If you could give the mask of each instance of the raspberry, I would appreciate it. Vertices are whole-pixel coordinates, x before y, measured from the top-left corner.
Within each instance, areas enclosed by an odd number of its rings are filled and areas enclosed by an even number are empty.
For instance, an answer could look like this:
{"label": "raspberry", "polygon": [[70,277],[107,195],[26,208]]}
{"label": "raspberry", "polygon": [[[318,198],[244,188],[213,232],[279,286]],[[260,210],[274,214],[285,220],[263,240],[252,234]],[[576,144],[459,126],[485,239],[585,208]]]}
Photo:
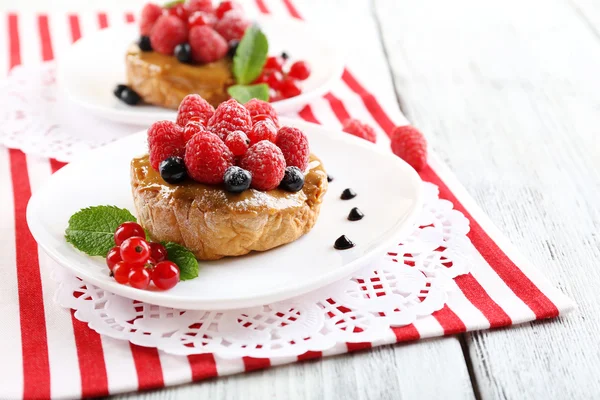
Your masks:
{"label": "raspberry", "polygon": [[398,126],[393,129],[391,135],[391,147],[394,154],[401,158],[418,171],[422,170],[427,164],[427,145],[425,137],[423,136],[421,132],[412,126],[408,125],[406,126]]}
{"label": "raspberry", "polygon": [[175,47],[179,44],[186,42],[187,38],[187,28],[185,22],[173,15],[163,15],[158,18],[155,24],[150,35],[150,39],[152,47],[157,52],[168,55],[172,55]]}
{"label": "raspberry", "polygon": [[186,6],[190,13],[190,14],[194,12],[200,11],[208,13],[212,13],[213,9],[212,0],[189,0],[186,2]]}
{"label": "raspberry", "polygon": [[207,25],[213,28],[216,21],[216,17],[212,14],[205,12],[200,11],[192,12],[188,19],[188,26],[190,30],[193,26],[198,26]]}
{"label": "raspberry", "polygon": [[230,149],[234,156],[241,156],[245,154],[248,149],[250,144],[250,140],[244,132],[240,131],[234,131],[227,136],[225,140],[226,146]]}
{"label": "raspberry", "polygon": [[179,105],[176,123],[183,127],[187,124],[191,117],[197,116],[202,124],[206,126],[207,121],[211,118],[215,111],[213,106],[197,94],[190,94],[185,97]]}
{"label": "raspberry", "polygon": [[255,124],[254,125],[248,134],[251,144],[257,143],[263,140],[267,140],[274,143],[276,142],[277,134],[277,129],[274,123],[268,118],[266,120],[260,121]]}
{"label": "raspberry", "polygon": [[246,155],[241,159],[240,166],[248,171],[252,174],[252,181],[251,186],[256,189],[265,191],[275,189],[279,184],[284,176],[286,165],[284,156],[281,150],[274,144],[268,141],[261,141],[251,146],[246,153]]}
{"label": "raspberry", "polygon": [[185,142],[183,138],[181,127],[171,121],[158,121],[151,125],[148,131],[149,160],[151,165],[155,170],[159,170],[159,164],[167,158],[174,156],[183,157],[185,150]]}
{"label": "raspberry", "polygon": [[234,131],[239,130],[245,133],[251,129],[252,124],[250,114],[245,108],[234,99],[230,99],[220,104],[217,108],[214,114],[208,121],[208,127],[211,132],[216,134],[224,141],[228,134]]}
{"label": "raspberry", "polygon": [[260,100],[256,99],[252,99],[245,104],[245,108],[249,111],[253,123],[259,122],[257,116],[262,114],[267,115],[272,119],[277,128],[279,127],[279,123],[277,114],[272,105],[267,102]]}
{"label": "raspberry", "polygon": [[208,132],[204,126],[200,121],[193,119],[188,122],[183,130],[183,138],[186,143],[194,136],[199,133]]}
{"label": "raspberry", "polygon": [[234,156],[224,143],[216,135],[209,133],[201,133],[193,136],[186,145],[185,162],[188,174],[191,178],[201,183],[210,184],[218,184],[223,182],[223,177],[225,172],[229,167],[234,165]]}
{"label": "raspberry", "polygon": [[190,30],[189,37],[189,43],[191,47],[193,60],[199,63],[208,63],[216,61],[224,57],[228,50],[228,45],[226,40],[213,29],[205,24],[200,26],[195,26]]}
{"label": "raspberry", "polygon": [[223,18],[225,14],[233,10],[242,11],[241,5],[234,1],[230,1],[226,0],[225,1],[221,1],[221,2],[215,11],[216,16],[220,19]]}
{"label": "raspberry", "polygon": [[250,25],[249,21],[245,19],[242,13],[230,11],[231,12],[227,12],[223,18],[216,22],[214,29],[222,36],[228,41],[235,40],[241,40],[246,30]]}
{"label": "raspberry", "polygon": [[296,128],[288,127],[283,127],[278,131],[276,143],[281,150],[285,158],[287,166],[297,166],[301,171],[305,171],[308,165],[309,155],[309,147],[308,140],[302,131]]}
{"label": "raspberry", "polygon": [[343,125],[343,131],[344,131],[358,137],[369,141],[375,143],[376,141],[376,133],[372,127],[356,119],[347,119]]}
{"label": "raspberry", "polygon": [[141,12],[140,23],[140,34],[144,36],[149,36],[156,21],[162,14],[162,8],[155,4],[151,3],[147,3],[143,8]]}

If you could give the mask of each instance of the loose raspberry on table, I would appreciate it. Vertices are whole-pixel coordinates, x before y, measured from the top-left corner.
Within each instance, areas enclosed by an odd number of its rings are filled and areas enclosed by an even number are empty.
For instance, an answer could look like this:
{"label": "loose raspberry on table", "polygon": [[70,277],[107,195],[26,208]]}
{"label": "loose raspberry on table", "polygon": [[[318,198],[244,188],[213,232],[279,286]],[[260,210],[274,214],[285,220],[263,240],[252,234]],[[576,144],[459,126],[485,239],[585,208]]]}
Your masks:
{"label": "loose raspberry on table", "polygon": [[161,15],[156,21],[150,35],[150,41],[153,49],[161,54],[172,55],[175,47],[179,44],[186,42],[188,35],[186,23],[179,18],[173,15]]}
{"label": "loose raspberry on table", "polygon": [[212,0],[188,0],[185,4],[190,13],[190,14],[194,12],[200,11],[208,13],[213,13],[214,9],[213,10]]}
{"label": "loose raspberry on table", "polygon": [[183,138],[186,143],[194,136],[199,133],[204,133],[208,132],[203,123],[199,120],[195,119],[197,117],[193,117],[186,125],[183,129]]}
{"label": "loose raspberry on table", "polygon": [[248,149],[250,145],[250,140],[244,132],[240,131],[236,131],[229,133],[225,140],[226,146],[230,149],[234,156],[241,156],[245,154]]}
{"label": "loose raspberry on table", "polygon": [[201,133],[194,136],[187,142],[184,161],[187,169],[188,175],[198,182],[208,184],[217,184],[222,183],[225,171],[230,167],[234,165],[234,156],[224,143],[215,135],[211,133]]}
{"label": "loose raspberry on table", "polygon": [[276,143],[277,133],[277,129],[273,121],[268,118],[264,120],[256,122],[251,129],[248,134],[251,144],[257,143],[263,140],[267,140],[271,142]]}
{"label": "loose raspberry on table", "polygon": [[245,133],[249,132],[252,126],[250,114],[246,108],[240,104],[234,99],[229,99],[218,106],[214,114],[208,121],[208,130],[225,140],[228,134],[234,131],[239,130]]}
{"label": "loose raspberry on table", "polygon": [[308,165],[309,155],[309,147],[308,140],[302,131],[296,128],[290,127],[283,127],[279,129],[277,136],[276,143],[279,147],[284,155],[287,166],[297,166],[301,171],[305,171]]}
{"label": "loose raspberry on table", "polygon": [[147,133],[147,138],[149,150],[149,160],[152,167],[158,171],[160,162],[172,156],[183,157],[185,152],[185,142],[183,136],[181,127],[171,121],[158,121],[151,125]]}
{"label": "loose raspberry on table", "polygon": [[283,177],[285,172],[286,164],[284,156],[281,150],[274,144],[268,141],[261,141],[251,146],[246,153],[240,162],[240,166],[248,171],[252,174],[252,181],[251,186],[258,190],[271,190],[277,188]]}
{"label": "loose raspberry on table", "polygon": [[156,21],[162,14],[162,7],[156,4],[151,3],[147,3],[143,8],[141,12],[140,23],[140,34],[144,36],[149,36]]}
{"label": "loose raspberry on table", "polygon": [[344,131],[358,137],[369,141],[375,143],[376,141],[376,133],[374,129],[370,126],[356,119],[347,119],[343,125],[343,131]]}
{"label": "loose raspberry on table", "polygon": [[250,21],[247,20],[241,12],[230,11],[225,14],[224,17],[216,22],[214,28],[223,38],[228,41],[235,40],[241,40],[246,30],[250,25]]}
{"label": "loose raspberry on table", "polygon": [[188,94],[179,105],[176,123],[183,127],[187,124],[191,117],[198,117],[205,127],[208,121],[215,111],[214,107],[210,104],[198,94]]}
{"label": "loose raspberry on table", "polygon": [[279,127],[279,122],[277,114],[272,105],[267,102],[257,99],[252,99],[245,104],[245,108],[249,111],[253,124],[264,118],[262,117],[257,117],[260,115],[266,115],[270,117],[277,127]]}
{"label": "loose raspberry on table", "polygon": [[192,56],[193,60],[199,63],[208,63],[216,61],[224,57],[229,49],[227,41],[213,29],[205,24],[201,26],[195,26],[191,28],[188,40],[192,50]]}
{"label": "loose raspberry on table", "polygon": [[427,143],[425,138],[421,132],[412,126],[407,125],[405,126],[398,126],[393,129],[390,136],[391,140],[391,147],[394,154],[401,158],[418,171],[422,170],[427,164]]}

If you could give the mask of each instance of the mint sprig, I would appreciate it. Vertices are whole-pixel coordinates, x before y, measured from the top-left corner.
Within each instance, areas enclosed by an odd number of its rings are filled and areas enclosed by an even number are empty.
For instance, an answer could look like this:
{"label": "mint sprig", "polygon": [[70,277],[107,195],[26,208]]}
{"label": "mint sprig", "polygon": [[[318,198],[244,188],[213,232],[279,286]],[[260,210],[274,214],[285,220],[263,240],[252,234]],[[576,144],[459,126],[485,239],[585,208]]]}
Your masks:
{"label": "mint sprig", "polygon": [[180,280],[183,281],[193,279],[199,276],[199,265],[197,260],[191,252],[187,248],[175,243],[169,242],[164,244],[167,250],[167,258],[178,266],[180,270]]}
{"label": "mint sprig", "polygon": [[261,83],[262,84],[250,85],[233,85],[228,88],[228,94],[240,103],[243,104],[254,98],[265,101],[269,101],[269,88],[267,84]]}
{"label": "mint sprig", "polygon": [[260,74],[266,61],[268,52],[268,42],[266,37],[257,25],[252,25],[246,30],[244,35],[238,46],[233,59],[233,64],[232,71],[238,85],[246,85],[252,83]]}
{"label": "mint sprig", "polygon": [[118,226],[125,222],[132,221],[136,221],[135,217],[127,210],[112,206],[96,206],[82,209],[70,217],[68,226],[65,232],[65,236],[66,240],[79,250],[91,256],[100,256],[105,257],[110,249],[115,246],[114,237],[114,233]]}
{"label": "mint sprig", "polygon": [[165,9],[169,9],[177,5],[185,3],[185,0],[173,0],[164,4],[163,7]]}

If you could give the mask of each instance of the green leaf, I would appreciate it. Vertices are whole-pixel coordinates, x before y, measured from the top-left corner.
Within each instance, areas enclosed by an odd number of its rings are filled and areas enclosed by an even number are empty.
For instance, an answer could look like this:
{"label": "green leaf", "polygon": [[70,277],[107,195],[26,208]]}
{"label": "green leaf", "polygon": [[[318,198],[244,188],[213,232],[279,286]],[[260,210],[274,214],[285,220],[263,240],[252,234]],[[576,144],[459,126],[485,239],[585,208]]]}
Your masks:
{"label": "green leaf", "polygon": [[110,249],[115,246],[114,237],[114,233],[118,226],[127,221],[136,221],[135,217],[127,210],[112,206],[96,206],[83,209],[72,215],[65,233],[66,240],[79,250],[91,256],[100,256],[105,257]]}
{"label": "green leaf", "polygon": [[168,9],[173,7],[177,5],[185,3],[185,0],[173,0],[164,4],[163,7],[164,9]]}
{"label": "green leaf", "polygon": [[167,258],[178,266],[180,270],[180,280],[184,281],[198,277],[199,267],[198,262],[193,253],[184,247],[178,244],[170,242],[164,244],[167,250]]}
{"label": "green leaf", "polygon": [[232,70],[238,84],[245,85],[253,82],[260,74],[266,61],[268,52],[268,42],[266,37],[256,24],[247,29],[237,48],[236,53],[233,59],[233,65]]}
{"label": "green leaf", "polygon": [[238,101],[239,103],[244,104],[250,100],[254,98],[265,101],[269,101],[269,88],[267,84],[261,83],[262,84],[250,85],[234,85],[229,87],[228,90],[229,95]]}

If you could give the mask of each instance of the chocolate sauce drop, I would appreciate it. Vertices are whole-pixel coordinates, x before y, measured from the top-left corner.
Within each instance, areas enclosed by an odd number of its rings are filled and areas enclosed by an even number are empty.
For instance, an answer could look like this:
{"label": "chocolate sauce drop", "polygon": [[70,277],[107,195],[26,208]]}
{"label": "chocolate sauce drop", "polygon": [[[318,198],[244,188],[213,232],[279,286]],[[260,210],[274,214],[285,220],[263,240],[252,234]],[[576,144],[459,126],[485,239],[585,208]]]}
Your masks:
{"label": "chocolate sauce drop", "polygon": [[353,208],[352,208],[348,215],[347,219],[351,221],[356,221],[360,220],[364,217],[364,213],[361,211],[356,207],[355,207]]}
{"label": "chocolate sauce drop", "polygon": [[332,182],[334,179],[331,175],[327,174],[327,180],[328,182]]}
{"label": "chocolate sauce drop", "polygon": [[357,193],[353,190],[350,188],[346,188],[342,193],[340,197],[343,200],[348,200],[353,198],[357,196]]}
{"label": "chocolate sauce drop", "polygon": [[334,248],[338,250],[344,250],[349,249],[355,246],[355,244],[351,241],[344,235],[342,235],[336,240],[334,244]]}

